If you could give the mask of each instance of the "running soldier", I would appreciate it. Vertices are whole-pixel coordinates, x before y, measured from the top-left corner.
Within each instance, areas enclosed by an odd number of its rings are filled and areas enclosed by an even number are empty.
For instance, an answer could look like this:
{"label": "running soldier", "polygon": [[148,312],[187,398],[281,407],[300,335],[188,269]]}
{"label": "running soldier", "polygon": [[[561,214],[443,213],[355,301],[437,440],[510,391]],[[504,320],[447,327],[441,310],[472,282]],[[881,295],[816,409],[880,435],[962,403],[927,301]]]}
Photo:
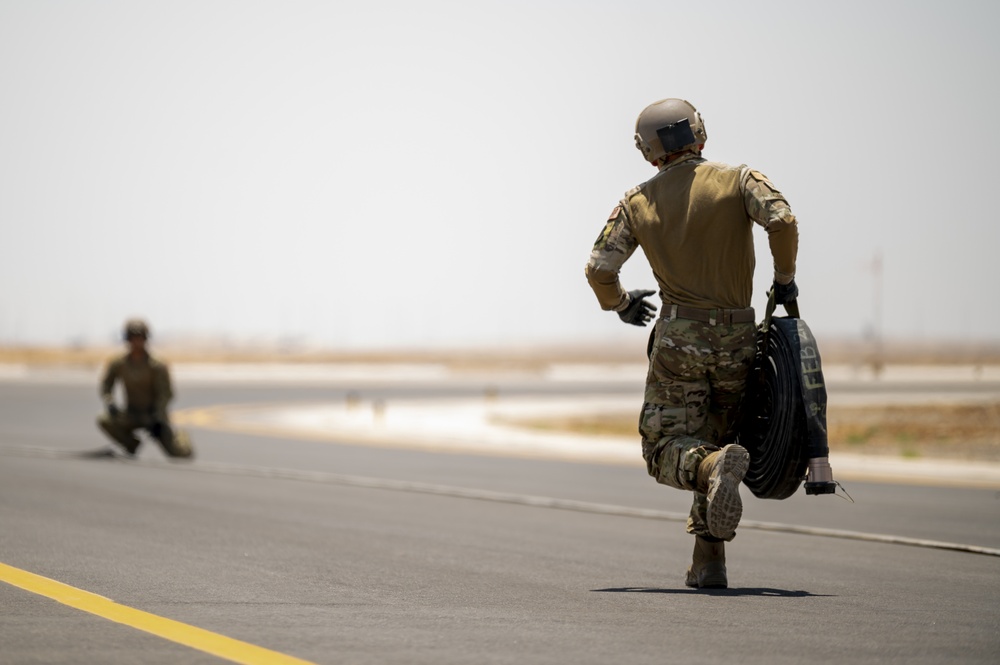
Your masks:
{"label": "running soldier", "polygon": [[[166,365],[151,356],[147,349],[149,329],[144,320],[132,319],[126,322],[123,335],[129,350],[109,363],[100,384],[100,394],[105,406],[105,413],[98,417],[97,424],[113,441],[123,447],[129,456],[133,456],[141,443],[135,431],[143,428],[158,442],[169,457],[190,458],[193,452],[188,435],[182,431],[175,432],[170,423],[167,408],[173,397],[170,375]],[[127,404],[124,411],[119,408],[114,399],[114,385],[120,381],[123,385]]]}
{"label": "running soldier", "polygon": [[774,266],[773,287],[778,305],[796,299],[795,271],[798,241],[797,222],[781,192],[760,171],[708,161],[700,156],[708,136],[700,113],[684,99],[665,99],[646,107],[636,120],[635,143],[647,161],[659,171],[653,178],[629,191],[612,211],[592,251],[585,273],[602,309],[617,312],[623,322],[643,327],[654,318],[656,309],[647,299],[654,290],[624,290],[618,275],[624,263],[641,247],[655,275],[662,305],[650,338],[649,365],[639,429],[648,472],[659,483],[695,493],[686,529],[695,536],[693,561],[686,575],[686,585],[698,588],[727,588],[724,544],[734,538],[743,510],[739,487],[749,467],[749,454],[735,442],[741,407],[755,353],[756,326],[751,301],[755,262],[752,229],[755,222],[766,230]]}

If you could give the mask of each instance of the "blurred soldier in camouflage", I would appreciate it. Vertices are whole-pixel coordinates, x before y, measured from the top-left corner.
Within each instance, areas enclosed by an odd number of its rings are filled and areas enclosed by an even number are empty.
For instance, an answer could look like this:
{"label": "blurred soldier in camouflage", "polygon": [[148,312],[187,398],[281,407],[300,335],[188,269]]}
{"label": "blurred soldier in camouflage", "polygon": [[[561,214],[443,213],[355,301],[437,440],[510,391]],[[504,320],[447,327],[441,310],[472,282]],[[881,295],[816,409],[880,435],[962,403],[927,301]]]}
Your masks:
{"label": "blurred soldier in camouflage", "polygon": [[695,493],[686,529],[696,537],[692,566],[687,570],[686,585],[698,588],[727,588],[724,543],[732,540],[743,512],[738,488],[749,467],[748,451],[734,443],[739,412],[755,352],[755,318],[751,303],[755,259],[752,229],[755,222],[766,230],[774,266],[774,289],[779,305],[797,298],[794,278],[798,239],[796,220],[783,196],[765,176],[750,168],[706,161],[700,154],[708,137],[700,114],[689,102],[679,99],[665,99],[648,106],[637,118],[635,144],[659,173],[628,192],[612,211],[586,265],[586,276],[603,310],[614,310],[625,323],[644,326],[654,318],[655,307],[644,298],[655,294],[650,290],[625,291],[619,280],[620,267],[641,247],[655,275],[662,305],[650,338],[648,375],[639,427],[648,472],[660,483]]}
{"label": "blurred soldier in camouflage", "polygon": [[[173,396],[169,371],[166,365],[152,357],[146,347],[150,331],[145,322],[137,318],[125,322],[124,338],[128,345],[127,353],[112,360],[108,365],[100,385],[100,392],[106,411],[97,420],[98,426],[114,441],[122,446],[129,455],[134,455],[141,442],[134,433],[138,429],[144,429],[159,442],[168,456],[186,458],[192,455],[190,440],[185,432],[175,432],[169,421],[167,406]],[[113,391],[116,381],[123,383],[127,406],[123,412],[115,403]]]}

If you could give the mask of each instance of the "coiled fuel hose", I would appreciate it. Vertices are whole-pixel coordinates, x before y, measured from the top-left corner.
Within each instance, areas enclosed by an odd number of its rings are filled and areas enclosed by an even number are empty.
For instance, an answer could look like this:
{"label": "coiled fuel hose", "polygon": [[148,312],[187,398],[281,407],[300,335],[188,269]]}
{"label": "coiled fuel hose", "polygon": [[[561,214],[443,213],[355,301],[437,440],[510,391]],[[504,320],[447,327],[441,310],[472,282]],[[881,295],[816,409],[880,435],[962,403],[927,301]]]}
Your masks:
{"label": "coiled fuel hose", "polygon": [[784,305],[789,317],[774,317],[774,295],[772,291],[764,319],[758,331],[756,361],[750,377],[738,441],[750,452],[750,466],[743,482],[757,498],[783,499],[792,495],[807,477],[806,494],[830,494],[835,492],[836,486],[828,460],[829,452],[826,427],[826,392],[818,350],[811,331],[799,317],[797,301]]}

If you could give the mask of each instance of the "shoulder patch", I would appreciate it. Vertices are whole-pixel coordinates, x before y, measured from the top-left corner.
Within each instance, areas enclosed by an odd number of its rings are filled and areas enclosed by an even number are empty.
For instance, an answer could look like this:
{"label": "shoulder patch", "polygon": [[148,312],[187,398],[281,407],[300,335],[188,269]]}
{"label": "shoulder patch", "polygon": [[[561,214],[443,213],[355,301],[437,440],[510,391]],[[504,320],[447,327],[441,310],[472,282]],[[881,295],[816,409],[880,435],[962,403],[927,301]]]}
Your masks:
{"label": "shoulder patch", "polygon": [[608,221],[613,221],[617,219],[621,211],[622,207],[619,203],[613,210],[612,210],[608,218]]}
{"label": "shoulder patch", "polygon": [[756,181],[764,183],[773,190],[774,188],[773,183],[764,175],[761,172],[751,169],[749,171],[750,176]]}
{"label": "shoulder patch", "polygon": [[594,243],[594,249],[605,249],[608,245],[610,237],[615,225],[617,217],[613,216],[608,219],[604,227]]}

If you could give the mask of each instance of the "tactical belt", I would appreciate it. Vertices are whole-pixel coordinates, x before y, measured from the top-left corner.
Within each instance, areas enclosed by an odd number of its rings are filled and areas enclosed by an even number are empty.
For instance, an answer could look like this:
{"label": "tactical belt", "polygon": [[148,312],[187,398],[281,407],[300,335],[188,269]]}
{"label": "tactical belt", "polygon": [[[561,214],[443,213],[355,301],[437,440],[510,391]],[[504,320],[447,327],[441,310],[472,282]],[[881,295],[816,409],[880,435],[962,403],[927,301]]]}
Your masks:
{"label": "tactical belt", "polygon": [[704,309],[685,306],[664,302],[661,311],[661,318],[666,320],[683,319],[698,321],[714,325],[718,324],[729,325],[737,323],[755,323],[755,313],[753,308],[739,309]]}

